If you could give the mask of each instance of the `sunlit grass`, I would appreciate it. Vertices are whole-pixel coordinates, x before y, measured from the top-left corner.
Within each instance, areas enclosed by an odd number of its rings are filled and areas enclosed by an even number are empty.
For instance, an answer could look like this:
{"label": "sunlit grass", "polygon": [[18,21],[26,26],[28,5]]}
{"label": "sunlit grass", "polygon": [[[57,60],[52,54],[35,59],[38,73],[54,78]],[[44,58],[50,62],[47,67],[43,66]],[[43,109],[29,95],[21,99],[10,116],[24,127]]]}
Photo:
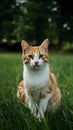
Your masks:
{"label": "sunlit grass", "polygon": [[46,113],[45,118],[45,119],[40,122],[34,118],[32,114],[30,113],[29,109],[25,107],[25,105],[21,102],[17,100],[16,95],[17,86],[18,82],[22,79],[22,65],[21,54],[0,54],[0,130],[39,130],[73,130],[73,55],[69,55],[50,53],[50,57],[49,61],[51,69],[55,74],[57,78],[59,88],[61,89],[62,95],[62,100],[61,107],[57,114],[52,117]]}

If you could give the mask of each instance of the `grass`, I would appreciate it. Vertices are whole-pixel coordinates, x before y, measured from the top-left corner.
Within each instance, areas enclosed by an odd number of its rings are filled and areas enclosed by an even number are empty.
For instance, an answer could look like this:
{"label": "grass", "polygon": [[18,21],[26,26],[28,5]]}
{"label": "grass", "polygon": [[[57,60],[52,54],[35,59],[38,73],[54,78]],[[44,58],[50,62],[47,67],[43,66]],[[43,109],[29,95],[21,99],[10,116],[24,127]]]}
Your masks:
{"label": "grass", "polygon": [[22,67],[21,54],[10,54],[4,53],[6,54],[0,54],[0,130],[39,130],[73,130],[73,55],[61,54],[51,54],[50,52],[50,58],[49,62],[51,67],[51,69],[55,74],[57,78],[59,88],[61,89],[62,95],[62,101],[60,110],[52,117],[46,113],[45,118],[45,119],[40,122],[34,118],[32,114],[30,113],[29,109],[25,107],[25,105],[21,102],[17,100],[16,95],[17,86],[18,82],[22,79]]}

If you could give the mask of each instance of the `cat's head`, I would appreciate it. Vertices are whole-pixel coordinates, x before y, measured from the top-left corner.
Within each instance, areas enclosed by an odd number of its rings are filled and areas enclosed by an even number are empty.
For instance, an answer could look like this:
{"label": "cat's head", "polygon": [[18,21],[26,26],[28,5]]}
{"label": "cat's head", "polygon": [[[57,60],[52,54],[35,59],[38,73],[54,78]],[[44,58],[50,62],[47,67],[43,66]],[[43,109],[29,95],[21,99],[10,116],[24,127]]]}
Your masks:
{"label": "cat's head", "polygon": [[44,39],[44,42],[39,46],[33,46],[33,47],[29,45],[26,41],[22,40],[21,44],[22,50],[22,55],[23,65],[24,63],[27,67],[31,68],[38,69],[48,63],[48,48],[49,42],[47,38],[45,41]]}

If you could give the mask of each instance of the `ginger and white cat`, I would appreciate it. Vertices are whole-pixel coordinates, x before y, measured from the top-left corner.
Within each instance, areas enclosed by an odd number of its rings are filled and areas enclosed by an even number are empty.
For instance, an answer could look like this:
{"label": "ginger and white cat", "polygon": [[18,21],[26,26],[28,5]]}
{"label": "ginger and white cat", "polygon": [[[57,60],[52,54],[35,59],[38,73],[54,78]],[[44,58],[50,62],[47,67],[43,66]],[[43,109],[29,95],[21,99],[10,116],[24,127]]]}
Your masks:
{"label": "ginger and white cat", "polygon": [[48,62],[48,48],[49,42],[47,38],[40,46],[37,46],[33,47],[29,45],[26,41],[22,40],[21,44],[22,48],[22,52],[23,68],[23,79],[19,84],[17,91],[17,96],[18,98],[23,100],[26,105],[28,106],[31,111],[36,117],[40,117],[44,118],[44,114],[46,111],[47,110],[53,112],[54,112],[59,108],[61,100],[61,94],[60,90],[57,86],[57,84],[56,79],[54,74],[50,72],[50,68]]}

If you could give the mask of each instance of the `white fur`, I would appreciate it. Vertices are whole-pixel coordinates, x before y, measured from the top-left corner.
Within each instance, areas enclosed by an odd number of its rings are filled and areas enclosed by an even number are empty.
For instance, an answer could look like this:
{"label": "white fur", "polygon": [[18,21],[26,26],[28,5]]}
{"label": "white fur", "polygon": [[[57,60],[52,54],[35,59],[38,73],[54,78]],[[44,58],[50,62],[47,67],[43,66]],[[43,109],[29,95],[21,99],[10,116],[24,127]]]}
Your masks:
{"label": "white fur", "polygon": [[32,90],[36,89],[34,90],[39,89],[40,89],[48,85],[49,81],[49,68],[47,64],[46,63],[45,67],[39,70],[38,69],[34,70],[29,70],[26,65],[24,65],[23,78],[25,82],[25,87],[28,89],[34,89]]}

